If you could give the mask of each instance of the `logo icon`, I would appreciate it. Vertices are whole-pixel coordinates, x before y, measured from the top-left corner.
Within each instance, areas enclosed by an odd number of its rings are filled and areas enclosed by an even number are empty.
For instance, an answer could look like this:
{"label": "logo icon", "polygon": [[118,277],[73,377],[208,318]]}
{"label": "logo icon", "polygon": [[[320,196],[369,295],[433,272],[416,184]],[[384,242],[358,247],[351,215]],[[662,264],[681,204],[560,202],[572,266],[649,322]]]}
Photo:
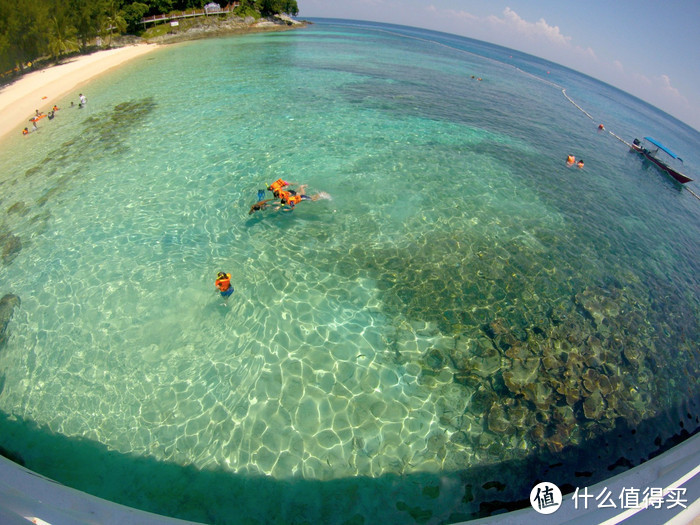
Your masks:
{"label": "logo icon", "polygon": [[551,514],[558,510],[562,502],[562,494],[560,490],[555,484],[548,482],[541,482],[532,488],[530,495],[530,501],[533,508],[540,514]]}

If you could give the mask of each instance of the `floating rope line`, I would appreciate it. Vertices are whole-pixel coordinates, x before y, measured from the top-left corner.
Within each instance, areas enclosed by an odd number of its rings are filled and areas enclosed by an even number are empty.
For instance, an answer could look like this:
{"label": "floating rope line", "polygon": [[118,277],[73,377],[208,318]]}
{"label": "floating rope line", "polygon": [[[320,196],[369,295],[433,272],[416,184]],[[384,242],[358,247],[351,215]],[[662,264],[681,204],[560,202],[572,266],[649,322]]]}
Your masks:
{"label": "floating rope line", "polygon": [[[566,99],[589,118],[594,121],[596,120],[586,111],[567,95],[565,87],[561,89],[562,93]],[[607,131],[610,135],[627,145],[632,150],[632,145],[611,131]],[[694,197],[700,201],[700,196],[694,192],[689,188],[685,185],[682,186]]]}
{"label": "floating rope line", "polygon": [[[561,91],[565,98],[573,105],[583,113],[591,120],[595,121],[594,117],[591,115],[566,94],[566,88],[562,88]],[[610,135],[627,145],[632,150],[632,145],[611,131],[607,131]],[[685,185],[682,186],[694,197],[700,201],[700,196],[694,192],[689,188]]]}
{"label": "floating rope line", "polygon": [[[551,81],[524,70],[514,65],[504,61],[488,57],[469,51],[430,39],[407,35],[398,32],[380,29],[372,29],[376,32],[381,32],[408,39],[418,40],[447,48],[465,54],[477,57],[502,65],[508,65],[522,74],[561,90],[565,98],[574,106],[591,120],[595,122],[596,120],[592,115],[574,101],[566,92],[566,88]],[[604,130],[610,135],[631,149],[633,149],[631,144],[613,132],[608,130]],[[696,198],[700,201],[700,197],[686,186],[682,186]]]}
{"label": "floating rope line", "polygon": [[685,189],[693,195],[696,199],[700,200],[700,196],[699,196],[689,188],[686,186],[684,186]]}
{"label": "floating rope line", "polygon": [[592,115],[591,115],[574,101],[574,100],[569,97],[566,92],[566,88],[562,88],[561,91],[565,98],[578,109],[582,112],[589,118],[592,120],[595,120]]}
{"label": "floating rope line", "polygon": [[[574,100],[569,97],[566,92],[566,88],[562,88],[561,91],[565,98],[573,105],[587,116],[591,120],[595,121],[594,117],[591,115],[574,101]],[[622,142],[630,148],[632,148],[632,145],[611,131],[606,130],[609,134],[618,140]]]}

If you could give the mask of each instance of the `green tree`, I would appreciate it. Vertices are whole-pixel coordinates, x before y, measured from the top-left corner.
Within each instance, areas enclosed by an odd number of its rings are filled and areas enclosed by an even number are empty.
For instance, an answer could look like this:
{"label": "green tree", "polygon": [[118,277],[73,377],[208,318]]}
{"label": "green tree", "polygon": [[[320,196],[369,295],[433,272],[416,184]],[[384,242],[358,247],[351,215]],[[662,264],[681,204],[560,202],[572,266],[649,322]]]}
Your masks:
{"label": "green tree", "polygon": [[149,10],[149,6],[143,3],[137,2],[133,2],[124,6],[121,12],[121,15],[127,25],[127,31],[130,33],[137,33],[141,28],[139,24],[141,20]]}
{"label": "green tree", "polygon": [[148,12],[150,15],[165,14],[170,13],[173,9],[173,0],[145,0],[145,3],[150,7]]}
{"label": "green tree", "polygon": [[14,61],[11,56],[11,47],[8,32],[9,32],[8,23],[12,7],[9,0],[0,0],[0,74],[10,73],[15,66]]}
{"label": "green tree", "polygon": [[68,5],[72,18],[72,22],[75,27],[80,49],[83,53],[87,48],[89,41],[97,36],[103,24],[103,20],[107,11],[105,0],[68,0]]}
{"label": "green tree", "polygon": [[109,41],[108,46],[111,46],[112,42],[112,38],[115,31],[120,34],[125,32],[127,28],[127,24],[119,9],[121,2],[118,0],[107,0],[106,5],[107,11],[102,21],[101,35],[104,36],[109,35]]}
{"label": "green tree", "polygon": [[207,0],[174,0],[173,2],[172,9],[179,11],[184,11],[188,9],[201,9],[207,3]]}
{"label": "green tree", "polygon": [[288,14],[292,16],[297,16],[299,12],[298,6],[296,0],[285,0],[283,5],[282,12]]}
{"label": "green tree", "polygon": [[8,39],[6,35],[0,32],[0,75],[4,75],[7,73],[11,73],[13,68],[15,67],[14,61],[11,59],[10,50],[10,44]]}
{"label": "green tree", "polygon": [[44,54],[47,48],[48,36],[48,25],[47,6],[45,2],[36,2],[32,0],[16,0],[7,13],[5,36],[9,45],[8,58],[21,68],[24,68],[24,64]]}
{"label": "green tree", "polygon": [[296,0],[260,0],[257,2],[258,8],[262,16],[271,16],[277,14],[286,13],[294,15],[298,14],[298,9]]}
{"label": "green tree", "polygon": [[78,50],[78,46],[75,27],[72,24],[64,3],[62,0],[51,0],[49,4],[49,28],[47,50],[55,61],[59,59],[62,55],[73,52]]}

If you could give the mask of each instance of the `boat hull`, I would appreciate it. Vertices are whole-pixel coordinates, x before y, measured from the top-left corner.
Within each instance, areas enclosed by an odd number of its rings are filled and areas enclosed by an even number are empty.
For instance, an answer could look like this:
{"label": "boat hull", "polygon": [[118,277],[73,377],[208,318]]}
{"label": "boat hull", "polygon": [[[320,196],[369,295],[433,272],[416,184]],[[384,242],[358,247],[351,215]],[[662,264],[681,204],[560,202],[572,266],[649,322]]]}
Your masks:
{"label": "boat hull", "polygon": [[647,152],[643,151],[642,153],[647,160],[648,160],[670,176],[679,183],[684,184],[693,180],[685,175],[675,170],[664,163]]}
{"label": "boat hull", "polygon": [[682,184],[693,181],[693,179],[674,169],[653,155],[636,140],[630,145],[631,151],[638,153],[649,161],[676,181]]}

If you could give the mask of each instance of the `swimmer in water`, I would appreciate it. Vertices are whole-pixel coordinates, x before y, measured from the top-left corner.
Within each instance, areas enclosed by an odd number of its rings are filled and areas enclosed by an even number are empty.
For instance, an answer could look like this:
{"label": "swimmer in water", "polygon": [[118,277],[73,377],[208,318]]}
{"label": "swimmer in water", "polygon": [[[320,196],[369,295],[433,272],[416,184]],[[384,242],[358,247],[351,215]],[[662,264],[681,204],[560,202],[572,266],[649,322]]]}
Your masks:
{"label": "swimmer in water", "polygon": [[230,282],[231,278],[231,274],[222,272],[217,273],[217,278],[215,282],[215,287],[219,290],[220,294],[224,299],[224,304],[227,304],[227,300],[234,291],[234,289]]}
{"label": "swimmer in water", "polygon": [[250,215],[257,211],[263,210],[269,207],[269,202],[276,200],[277,199],[265,199],[267,200],[262,200],[252,205],[249,211],[249,215]]}

